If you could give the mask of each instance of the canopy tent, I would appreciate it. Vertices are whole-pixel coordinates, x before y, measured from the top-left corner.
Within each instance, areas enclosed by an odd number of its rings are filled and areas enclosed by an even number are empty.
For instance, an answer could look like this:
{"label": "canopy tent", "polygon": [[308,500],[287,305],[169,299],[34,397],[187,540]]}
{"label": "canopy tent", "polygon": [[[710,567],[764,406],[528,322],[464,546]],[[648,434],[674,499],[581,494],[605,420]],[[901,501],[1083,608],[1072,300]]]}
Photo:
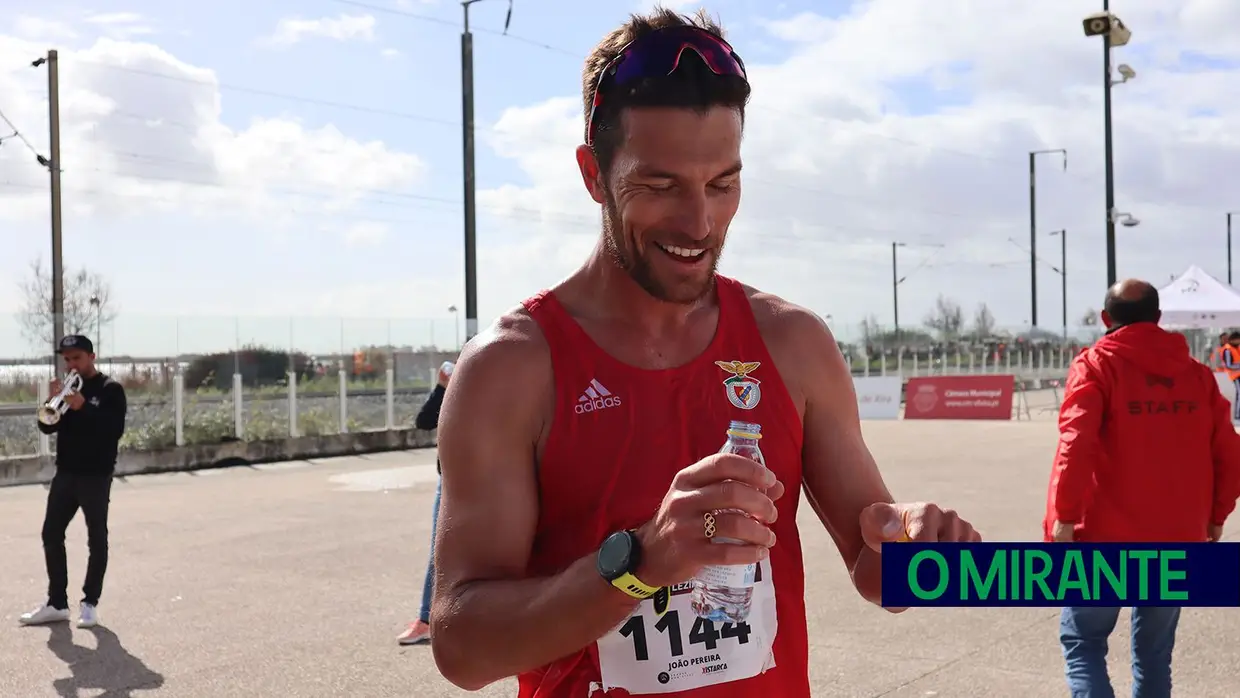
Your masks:
{"label": "canopy tent", "polygon": [[1231,327],[1240,327],[1240,294],[1227,285],[1216,279],[1194,264],[1186,272],[1159,291],[1163,325],[1180,328],[1196,328],[1201,329]]}

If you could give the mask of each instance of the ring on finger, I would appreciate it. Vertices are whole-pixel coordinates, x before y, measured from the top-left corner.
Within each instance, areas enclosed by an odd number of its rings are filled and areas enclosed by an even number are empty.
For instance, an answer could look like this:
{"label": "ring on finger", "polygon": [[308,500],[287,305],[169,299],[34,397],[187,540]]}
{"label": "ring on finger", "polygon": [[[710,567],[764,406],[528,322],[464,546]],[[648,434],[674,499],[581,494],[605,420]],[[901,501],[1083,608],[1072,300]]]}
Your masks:
{"label": "ring on finger", "polygon": [[706,512],[704,515],[704,532],[707,539],[713,538],[716,533],[716,521],[714,515],[710,512]]}

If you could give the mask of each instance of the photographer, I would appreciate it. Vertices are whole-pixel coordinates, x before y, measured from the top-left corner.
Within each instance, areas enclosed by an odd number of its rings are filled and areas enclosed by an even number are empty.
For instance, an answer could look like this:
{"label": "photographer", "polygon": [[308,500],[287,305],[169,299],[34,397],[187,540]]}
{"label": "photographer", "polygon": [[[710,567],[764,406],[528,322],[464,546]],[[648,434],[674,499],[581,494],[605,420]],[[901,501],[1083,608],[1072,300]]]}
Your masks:
{"label": "photographer", "polygon": [[[48,597],[45,605],[19,618],[23,625],[37,625],[69,620],[68,581],[65,534],[69,524],[80,507],[87,527],[89,554],[78,627],[89,628],[98,625],[97,609],[108,561],[108,514],[112,479],[127,412],[127,399],[122,385],[96,369],[92,340],[80,335],[69,335],[61,340],[58,351],[68,371],[76,371],[82,380],[80,390],[64,397],[68,409],[54,425],[37,424],[41,433],[56,435],[56,472],[50,485],[42,534],[48,578]],[[58,395],[63,387],[57,379],[51,386],[52,395]]]}

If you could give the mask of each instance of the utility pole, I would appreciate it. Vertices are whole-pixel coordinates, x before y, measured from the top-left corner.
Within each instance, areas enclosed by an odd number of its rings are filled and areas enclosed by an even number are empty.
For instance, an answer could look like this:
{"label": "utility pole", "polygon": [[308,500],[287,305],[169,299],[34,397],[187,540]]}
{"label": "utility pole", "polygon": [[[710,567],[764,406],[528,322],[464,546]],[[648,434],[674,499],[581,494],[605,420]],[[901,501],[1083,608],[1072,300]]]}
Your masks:
{"label": "utility pole", "polygon": [[1068,336],[1067,282],[1066,281],[1066,229],[1050,233],[1051,236],[1059,236],[1061,241],[1061,263],[1058,271],[1061,277],[1062,328],[1064,341],[1067,342]]}
{"label": "utility pole", "polygon": [[[469,11],[472,4],[483,0],[462,0],[464,24],[461,39],[462,121],[463,138],[464,234],[466,341],[472,339],[478,332],[477,254],[476,235],[476,188],[473,71],[473,39],[469,24]],[[513,5],[510,0],[504,30],[506,34],[511,20]]]}
{"label": "utility pole", "polygon": [[[1107,288],[1112,287],[1117,281],[1116,242],[1115,231],[1115,206],[1112,119],[1112,89],[1113,83],[1111,65],[1112,40],[1110,31],[1103,34],[1104,109],[1104,148],[1105,170]],[[1103,0],[1103,12],[1109,12],[1109,0]]]}
{"label": "utility pole", "polygon": [[39,160],[49,171],[52,251],[51,268],[51,282],[52,290],[51,307],[53,330],[51,362],[54,371],[57,367],[56,358],[60,341],[64,335],[64,284],[62,234],[61,171],[59,101],[58,51],[52,48],[46,55],[32,62],[32,68],[47,64],[48,84],[50,157],[45,160],[40,155]]}
{"label": "utility pole", "polygon": [[1036,201],[1036,156],[1044,154],[1063,154],[1063,168],[1066,173],[1067,165],[1067,151],[1063,149],[1046,150],[1030,151],[1029,156],[1030,224],[1030,261],[1031,283],[1031,324],[1035,329],[1038,325],[1037,298],[1037,264]]}

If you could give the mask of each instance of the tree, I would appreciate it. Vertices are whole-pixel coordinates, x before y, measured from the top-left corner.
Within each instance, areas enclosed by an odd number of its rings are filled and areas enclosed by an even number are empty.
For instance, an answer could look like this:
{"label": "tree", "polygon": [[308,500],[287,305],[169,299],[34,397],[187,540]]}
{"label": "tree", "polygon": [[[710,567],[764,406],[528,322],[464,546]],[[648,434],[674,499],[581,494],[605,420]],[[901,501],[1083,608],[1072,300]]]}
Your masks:
{"label": "tree", "polygon": [[868,345],[881,335],[883,334],[883,330],[876,317],[872,313],[861,322],[860,326],[863,342]]}
{"label": "tree", "polygon": [[[116,311],[112,302],[110,284],[99,274],[83,269],[72,270],[66,269],[64,275],[64,334],[95,334],[98,326],[115,320]],[[54,326],[52,308],[52,282],[50,270],[43,267],[40,258],[30,264],[29,277],[19,282],[22,304],[19,320],[23,336],[41,352],[46,348],[50,348],[54,340]],[[99,337],[92,337],[97,343]]]}
{"label": "tree", "polygon": [[976,339],[981,340],[985,340],[989,338],[993,335],[995,324],[995,318],[985,303],[981,303],[977,307],[974,314],[972,332]]}
{"label": "tree", "polygon": [[924,321],[925,326],[937,332],[941,341],[950,341],[956,339],[960,334],[963,327],[963,313],[959,304],[941,294],[936,300],[935,309],[928,314]]}

